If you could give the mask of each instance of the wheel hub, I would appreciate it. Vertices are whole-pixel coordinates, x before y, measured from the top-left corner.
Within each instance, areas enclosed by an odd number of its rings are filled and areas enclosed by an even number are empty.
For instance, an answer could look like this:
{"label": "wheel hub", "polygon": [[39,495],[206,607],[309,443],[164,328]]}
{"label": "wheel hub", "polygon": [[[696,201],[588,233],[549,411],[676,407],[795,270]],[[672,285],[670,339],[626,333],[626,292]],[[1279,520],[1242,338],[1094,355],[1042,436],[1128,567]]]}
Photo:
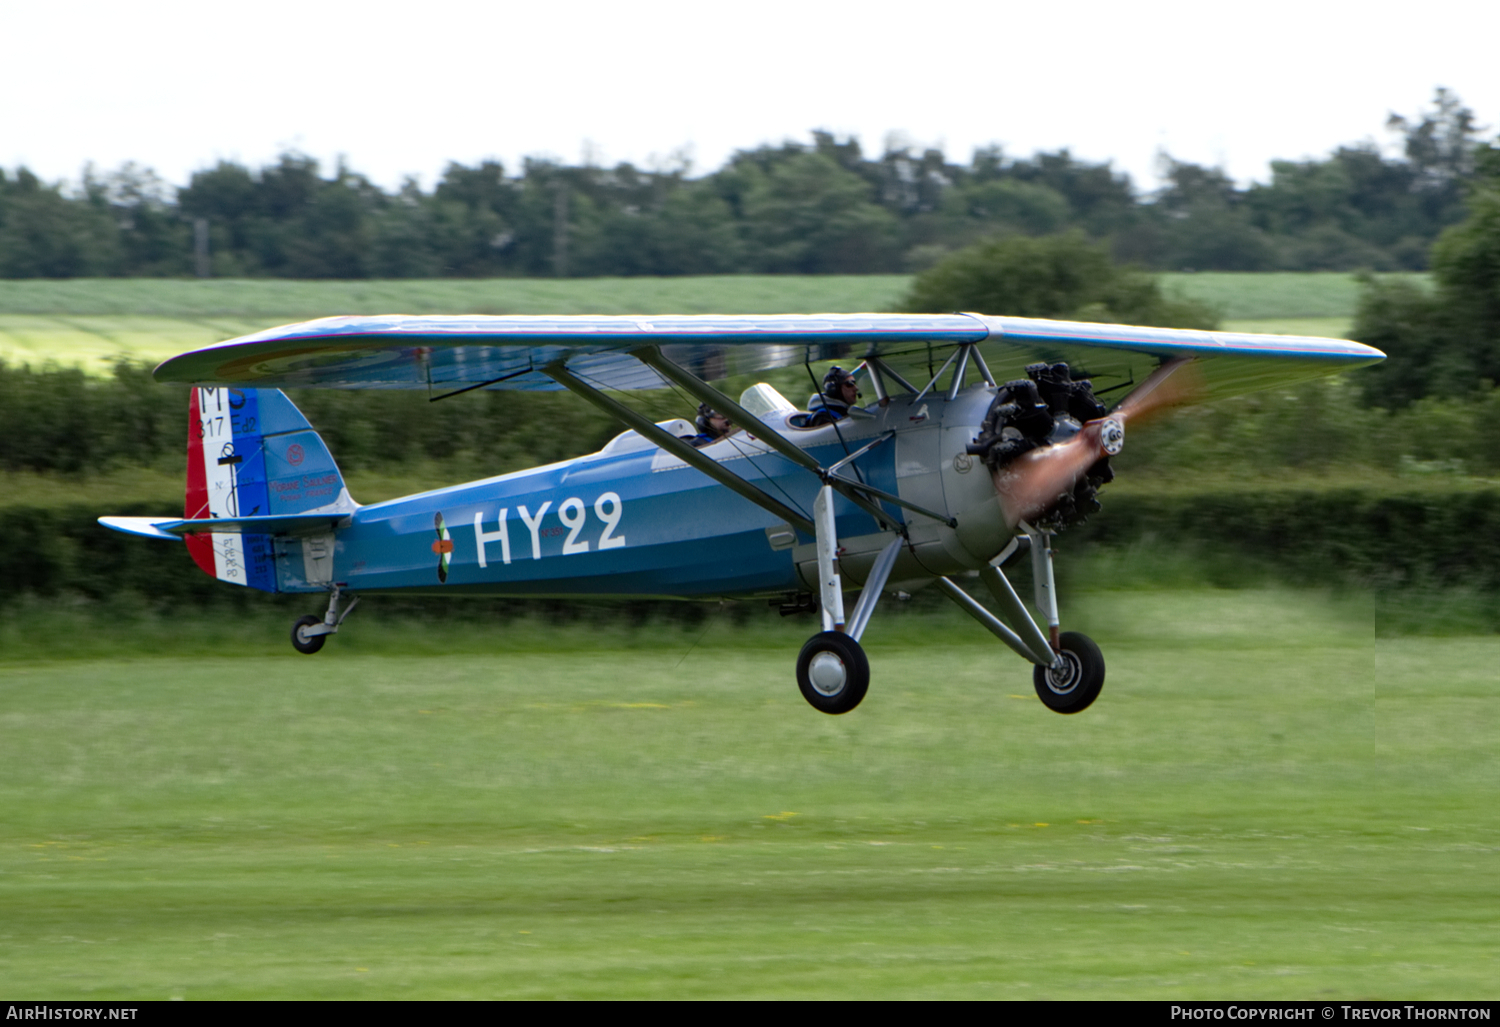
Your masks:
{"label": "wheel hub", "polygon": [[819,694],[830,697],[838,695],[845,687],[848,677],[843,660],[831,652],[822,652],[814,656],[808,666],[808,681]]}
{"label": "wheel hub", "polygon": [[1061,658],[1062,666],[1055,668],[1048,668],[1045,676],[1048,688],[1056,694],[1067,695],[1077,688],[1082,678],[1082,666],[1077,656],[1069,651],[1065,650],[1058,654]]}

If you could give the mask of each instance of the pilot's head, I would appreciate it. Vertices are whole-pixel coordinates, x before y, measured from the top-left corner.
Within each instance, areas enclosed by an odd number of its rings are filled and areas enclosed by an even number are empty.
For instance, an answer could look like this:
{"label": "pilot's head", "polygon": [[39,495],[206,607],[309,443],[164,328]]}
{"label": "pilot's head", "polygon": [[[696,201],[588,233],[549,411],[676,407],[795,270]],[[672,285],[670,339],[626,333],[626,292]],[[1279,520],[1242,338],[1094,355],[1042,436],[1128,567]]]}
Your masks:
{"label": "pilot's head", "polygon": [[857,383],[853,375],[838,366],[832,366],[824,376],[822,394],[827,398],[851,405],[860,397]]}
{"label": "pilot's head", "polygon": [[695,423],[700,433],[715,438],[722,437],[728,433],[731,423],[727,417],[710,407],[706,403],[699,406]]}

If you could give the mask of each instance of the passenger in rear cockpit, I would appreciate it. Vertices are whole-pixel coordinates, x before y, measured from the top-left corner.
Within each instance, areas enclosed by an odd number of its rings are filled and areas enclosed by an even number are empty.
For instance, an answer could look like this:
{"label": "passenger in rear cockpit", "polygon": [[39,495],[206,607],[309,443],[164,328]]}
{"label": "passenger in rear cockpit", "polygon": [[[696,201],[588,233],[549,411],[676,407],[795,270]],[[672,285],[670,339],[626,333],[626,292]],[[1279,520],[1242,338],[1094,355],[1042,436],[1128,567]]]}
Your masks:
{"label": "passenger in rear cockpit", "polygon": [[706,404],[700,404],[695,422],[700,434],[689,439],[690,444],[697,448],[712,444],[739,431],[726,416],[713,409]]}

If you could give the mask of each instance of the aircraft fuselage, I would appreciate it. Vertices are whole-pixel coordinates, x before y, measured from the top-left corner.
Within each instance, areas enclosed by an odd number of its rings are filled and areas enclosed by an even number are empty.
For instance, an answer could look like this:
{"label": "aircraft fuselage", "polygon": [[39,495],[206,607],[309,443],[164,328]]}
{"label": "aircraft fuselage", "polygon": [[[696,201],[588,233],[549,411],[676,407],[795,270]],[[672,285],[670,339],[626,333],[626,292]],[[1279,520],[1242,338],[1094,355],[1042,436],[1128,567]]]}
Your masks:
{"label": "aircraft fuselage", "polygon": [[[276,539],[277,590],[291,592],[325,591],[331,584],[358,593],[407,592],[493,596],[756,597],[807,591],[816,574],[812,539],[631,432],[598,453],[515,473],[360,507],[345,526],[323,537]],[[979,567],[1001,549],[1010,535],[984,464],[965,454],[993,394],[981,384],[965,390],[951,403],[941,396],[900,396],[832,426],[784,432],[826,467],[893,430],[895,435],[855,461],[853,468],[870,485],[957,520],[957,529],[889,503],[884,508],[909,525],[909,539],[891,581],[916,586],[938,576]],[[821,482],[743,431],[699,451],[797,510],[810,511]],[[889,539],[869,513],[840,497],[835,508],[844,569],[858,581]]]}

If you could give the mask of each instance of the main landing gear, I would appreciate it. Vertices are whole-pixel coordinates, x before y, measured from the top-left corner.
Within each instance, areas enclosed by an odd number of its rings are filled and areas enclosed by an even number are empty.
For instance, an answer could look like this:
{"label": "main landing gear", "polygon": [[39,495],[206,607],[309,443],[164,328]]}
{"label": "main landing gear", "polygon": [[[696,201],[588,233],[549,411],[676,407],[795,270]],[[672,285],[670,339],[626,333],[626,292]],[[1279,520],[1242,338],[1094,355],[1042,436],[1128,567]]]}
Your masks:
{"label": "main landing gear", "polygon": [[322,649],[329,635],[337,633],[342,623],[358,604],[359,598],[354,596],[341,613],[339,609],[341,594],[339,586],[335,585],[331,588],[328,610],[322,618],[315,615],[303,616],[294,623],[291,633],[291,641],[294,648],[300,653],[311,655]]}
{"label": "main landing gear", "polygon": [[[1080,632],[1060,632],[1050,532],[1042,531],[1023,521],[1019,526],[1025,534],[1017,537],[979,573],[1010,625],[1001,621],[945,577],[936,583],[956,603],[1021,656],[1035,664],[1034,683],[1037,694],[1049,709],[1064,714],[1082,712],[1099,696],[1105,680],[1105,664],[1097,644]],[[1045,617],[1049,628],[1045,635],[1029,614],[1002,569],[1005,563],[1029,550],[1032,560],[1036,607]]]}
{"label": "main landing gear", "polygon": [[[1105,680],[1105,663],[1095,642],[1079,632],[1060,632],[1049,533],[1022,522],[1024,532],[979,573],[1007,620],[1002,621],[946,577],[937,578],[936,585],[956,603],[1019,655],[1035,665],[1034,688],[1044,704],[1055,712],[1069,714],[1084,711],[1099,696]],[[802,647],[796,667],[799,690],[812,707],[829,714],[844,714],[859,705],[869,686],[869,665],[859,641],[889,577],[903,540],[898,535],[877,558],[852,614],[846,623],[832,512],[832,488],[823,487],[814,505],[822,630]],[[1004,563],[1029,550],[1032,558],[1036,605],[1049,624],[1045,634],[1027,610],[1002,570]]]}
{"label": "main landing gear", "polygon": [[869,682],[869,664],[859,642],[899,555],[902,538],[896,535],[876,559],[852,615],[846,621],[834,523],[833,488],[823,485],[814,504],[822,630],[802,647],[796,666],[798,684],[804,698],[816,709],[829,714],[843,714],[855,708],[865,696]]}

